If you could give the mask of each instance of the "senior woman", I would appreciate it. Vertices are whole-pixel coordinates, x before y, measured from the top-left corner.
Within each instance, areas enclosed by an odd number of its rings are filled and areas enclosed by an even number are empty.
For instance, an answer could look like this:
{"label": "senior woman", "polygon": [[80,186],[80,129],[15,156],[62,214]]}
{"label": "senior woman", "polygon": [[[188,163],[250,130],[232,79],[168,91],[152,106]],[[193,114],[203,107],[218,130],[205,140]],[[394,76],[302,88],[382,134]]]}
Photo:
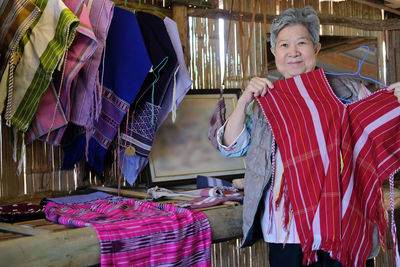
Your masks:
{"label": "senior woman", "polygon": [[[220,152],[228,157],[232,157],[246,155],[247,168],[245,174],[245,195],[243,211],[243,230],[244,238],[242,247],[250,245],[262,238],[269,243],[269,261],[271,267],[278,266],[302,266],[302,253],[295,220],[288,200],[282,192],[281,183],[283,172],[283,165],[281,156],[278,148],[273,149],[272,134],[260,107],[252,101],[257,97],[266,95],[268,88],[274,88],[273,82],[265,78],[256,77],[252,79],[237,103],[236,107],[227,121],[219,130],[217,134]],[[319,31],[320,23],[316,13],[310,6],[302,9],[287,9],[281,15],[274,19],[271,28],[271,50],[274,55],[277,68],[284,78],[290,78],[314,70],[316,66],[317,56],[321,46],[319,42]],[[334,92],[338,97],[354,102],[370,93],[357,78],[346,76],[326,76]],[[318,261],[310,266],[342,266],[339,262],[330,258],[329,254],[318,250]],[[390,85],[389,90],[393,90],[400,103],[400,82]],[[379,250],[375,237],[374,245],[370,256],[375,256]],[[272,164],[273,155],[275,159],[275,167]],[[273,182],[271,179],[273,171],[275,173]]]}

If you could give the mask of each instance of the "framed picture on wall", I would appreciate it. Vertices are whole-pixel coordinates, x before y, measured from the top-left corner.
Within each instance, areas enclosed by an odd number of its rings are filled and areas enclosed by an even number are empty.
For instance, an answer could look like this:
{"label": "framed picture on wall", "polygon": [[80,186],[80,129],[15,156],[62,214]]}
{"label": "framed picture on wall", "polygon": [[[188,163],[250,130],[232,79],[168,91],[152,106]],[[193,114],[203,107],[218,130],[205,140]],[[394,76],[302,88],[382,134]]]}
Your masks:
{"label": "framed picture on wall", "polygon": [[[171,182],[177,183],[195,179],[197,175],[201,175],[224,178],[232,178],[243,177],[245,166],[244,157],[234,158],[226,158],[212,146],[207,136],[208,132],[209,122],[220,95],[220,89],[199,89],[195,90],[190,90],[178,107],[175,124],[171,121],[171,113],[165,121],[156,134],[149,158],[149,179],[151,184]],[[230,115],[234,108],[240,93],[240,89],[225,89],[223,93],[224,95],[226,110],[226,117]]]}

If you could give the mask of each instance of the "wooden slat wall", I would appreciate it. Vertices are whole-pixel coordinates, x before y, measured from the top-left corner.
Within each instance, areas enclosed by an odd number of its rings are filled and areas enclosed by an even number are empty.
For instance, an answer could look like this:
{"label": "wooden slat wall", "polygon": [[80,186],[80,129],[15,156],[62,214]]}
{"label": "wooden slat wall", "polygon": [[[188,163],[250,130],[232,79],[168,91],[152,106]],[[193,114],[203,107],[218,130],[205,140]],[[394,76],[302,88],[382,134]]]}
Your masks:
{"label": "wooden slat wall", "polygon": [[390,84],[400,80],[400,31],[398,30],[393,30],[385,32],[387,37],[386,40],[388,54],[387,52],[387,83]]}
{"label": "wooden slat wall", "polygon": [[[220,88],[222,81],[220,77],[219,56],[219,39],[214,39],[218,33],[219,22],[215,19],[193,17],[189,17],[190,45],[190,72],[194,81],[193,88],[197,89],[206,88]],[[319,13],[325,15],[337,15],[355,18],[359,18],[381,20],[382,16],[380,10],[350,1],[339,2],[311,0],[293,1],[267,1],[267,14],[272,15],[280,14],[285,9],[291,7],[302,7],[306,5],[311,5]],[[228,50],[224,55],[226,64],[225,71],[227,72],[225,84],[226,87],[241,87],[242,71],[241,57],[239,37],[239,23],[236,21],[232,21],[229,36],[229,41]],[[248,61],[248,69],[245,77],[246,83],[254,76],[266,77],[266,72],[264,65],[265,52],[263,47],[264,39],[262,33],[262,23],[256,23]],[[326,25],[322,25],[321,30],[321,35],[361,36],[376,37],[380,44],[383,36],[381,31],[369,31],[340,26]],[[247,48],[247,41],[250,35],[250,22],[243,22],[244,38],[243,40],[244,52]],[[242,12],[252,12],[252,8],[255,0],[242,1]],[[225,10],[230,10],[232,0],[221,0]],[[225,33],[225,42],[228,35],[229,21],[225,20],[224,25]],[[258,6],[257,13],[262,13],[262,2],[258,0]],[[378,62],[381,67],[383,59],[382,53],[378,54]],[[238,11],[238,0],[234,0],[234,6],[233,11]],[[382,73],[380,73],[377,79],[382,80]],[[267,33],[270,29],[270,24],[267,24]],[[378,47],[378,51],[381,51],[381,47]],[[215,64],[212,60],[216,60]]]}
{"label": "wooden slat wall", "polygon": [[[0,176],[0,197],[10,197],[40,191],[52,190],[57,191],[69,191],[82,184],[81,180],[83,173],[80,166],[70,171],[60,171],[62,152],[59,148],[54,148],[41,142],[35,142],[26,147],[26,171],[17,177],[16,173],[17,165],[12,159],[12,131],[2,123],[1,127],[2,131],[1,142],[2,162]],[[222,82],[219,49],[219,43],[218,20],[213,19],[189,17],[189,45],[190,55],[189,68],[193,81],[193,88],[197,89],[208,88],[220,88]],[[399,51],[400,35],[399,31],[390,31],[385,33],[373,31],[367,31],[340,26],[323,25],[321,31],[322,35],[371,36],[378,38],[378,48],[379,54],[378,65],[381,71],[384,59],[388,60],[388,81],[400,81],[400,64]],[[278,14],[288,7],[302,7],[306,5],[311,5],[320,13],[368,19],[382,19],[380,10],[350,1],[339,2],[312,0],[271,1],[263,0],[267,2],[267,14]],[[259,242],[252,246],[238,250],[241,240],[237,239],[212,245],[212,266],[268,266],[268,246],[263,242]],[[229,45],[225,55],[226,87],[241,87],[242,71],[239,43],[239,27],[237,21],[231,21],[229,37]],[[264,64],[265,54],[263,46],[262,23],[256,23],[250,52],[248,70],[245,76],[247,82],[254,76],[265,76],[266,72]],[[106,183],[115,183],[118,172],[115,164],[107,168]],[[251,12],[255,0],[243,0],[243,12]],[[243,41],[245,51],[251,23],[243,22],[245,37]],[[164,0],[142,0],[143,4],[150,5],[163,6]],[[387,254],[381,254],[376,266],[385,266],[378,263],[386,263],[391,261]],[[222,1],[225,10],[230,10],[231,0],[212,0],[213,4]],[[388,51],[388,55],[386,59],[382,57],[382,40],[386,40]],[[229,21],[224,20],[225,40],[228,34]],[[89,182],[95,184],[101,184],[97,177],[93,177]],[[238,10],[238,0],[234,0],[234,11]],[[383,74],[380,70],[378,79],[382,80]],[[261,13],[261,2],[256,12]],[[135,0],[129,0],[128,2],[139,3]],[[116,157],[114,153],[112,157],[115,161]],[[269,24],[266,31],[270,30]]]}

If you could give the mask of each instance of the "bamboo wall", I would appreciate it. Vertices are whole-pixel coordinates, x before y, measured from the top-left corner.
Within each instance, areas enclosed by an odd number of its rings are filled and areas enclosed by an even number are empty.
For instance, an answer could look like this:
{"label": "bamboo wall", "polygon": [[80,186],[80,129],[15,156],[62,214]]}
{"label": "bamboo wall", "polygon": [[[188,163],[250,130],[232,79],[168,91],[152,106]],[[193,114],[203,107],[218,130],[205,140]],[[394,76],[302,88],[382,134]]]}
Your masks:
{"label": "bamboo wall", "polygon": [[[240,44],[239,37],[239,21],[234,21],[222,20],[207,18],[189,17],[190,72],[194,83],[192,87],[196,89],[209,88],[220,88],[222,83],[220,50],[220,45],[226,46],[220,43],[221,37],[219,33],[220,23],[223,23],[224,34],[225,42],[229,37],[229,42],[227,46],[227,52],[223,56],[226,63],[224,67],[226,74],[225,86],[229,88],[236,88],[241,87],[242,71]],[[267,15],[276,15],[281,13],[285,9],[291,7],[299,8],[308,5],[312,6],[319,14],[326,15],[335,15],[361,19],[382,20],[382,15],[381,11],[361,4],[350,1],[337,2],[329,1],[308,0],[296,1],[283,1],[275,0],[266,2]],[[250,46],[247,71],[245,75],[247,83],[254,76],[266,77],[267,71],[264,64],[266,55],[264,46],[265,40],[263,33],[263,22],[256,22],[254,28],[253,37]],[[379,56],[378,63],[381,68],[383,60],[381,43],[383,38],[383,31],[370,31],[335,25],[322,25],[320,35],[337,36],[356,36],[373,37],[377,38]],[[262,1],[254,0],[242,1],[242,12],[252,12],[252,8],[256,4],[256,13],[263,14],[263,5]],[[243,22],[243,29],[244,35],[243,44],[245,57],[251,27],[249,22]],[[239,0],[221,0],[220,5],[226,10],[230,10],[233,1],[233,11],[239,11],[238,6]],[[373,77],[382,80],[383,74],[379,73],[378,77]],[[267,32],[270,32],[270,24],[267,24]]]}
{"label": "bamboo wall", "polygon": [[[90,177],[84,183],[81,178],[85,175],[82,164],[78,164],[73,171],[61,171],[62,150],[40,142],[36,142],[26,146],[26,155],[23,159],[22,172],[17,176],[17,163],[13,161],[13,133],[3,122],[0,126],[0,155],[1,159],[0,172],[0,197],[13,197],[40,191],[71,191],[82,185],[90,183],[95,184],[102,184],[98,177]],[[195,89],[212,88],[220,88],[223,80],[223,75],[226,71],[225,86],[233,88],[241,87],[242,67],[239,37],[239,23],[235,21],[222,20],[207,18],[189,17],[188,48],[189,59],[188,65]],[[321,35],[362,36],[369,36],[376,37],[378,41],[378,63],[380,71],[377,78],[383,80],[382,68],[384,61],[388,62],[387,81],[391,82],[400,80],[400,61],[399,54],[400,35],[399,31],[368,31],[343,26],[323,25],[321,29]],[[311,5],[321,14],[326,14],[377,20],[382,19],[382,11],[351,1],[338,2],[311,0],[298,0],[284,1],[274,0],[266,2],[267,14],[272,15],[280,14],[283,10],[289,7],[302,7],[306,5]],[[238,239],[212,245],[212,266],[268,266],[268,248],[265,242],[259,242],[251,247],[238,250],[241,240]],[[253,38],[249,48],[248,68],[245,74],[246,83],[254,76],[266,77],[267,73],[265,66],[265,36],[263,32],[263,23],[257,22],[254,27]],[[105,183],[115,184],[119,174],[115,163],[108,167],[105,173]],[[230,10],[233,1],[233,11],[238,11],[238,0],[216,0],[212,2],[226,10]],[[243,30],[245,37],[243,41],[245,52],[248,48],[247,43],[251,26],[249,22],[243,22]],[[242,12],[251,12],[256,0],[242,0]],[[389,266],[390,258],[385,254],[380,254],[377,261],[381,263],[375,266]],[[146,0],[142,4],[158,6],[166,6],[163,0]],[[223,24],[225,42],[229,39],[229,44],[221,43],[221,35],[219,31],[219,23]],[[227,49],[223,55],[225,63],[222,70],[220,51],[220,45]],[[263,13],[263,7],[261,1],[257,1],[257,13]],[[386,41],[387,53],[384,59],[382,41]],[[115,153],[110,153],[109,158],[115,162]],[[268,33],[270,25],[266,25]]]}

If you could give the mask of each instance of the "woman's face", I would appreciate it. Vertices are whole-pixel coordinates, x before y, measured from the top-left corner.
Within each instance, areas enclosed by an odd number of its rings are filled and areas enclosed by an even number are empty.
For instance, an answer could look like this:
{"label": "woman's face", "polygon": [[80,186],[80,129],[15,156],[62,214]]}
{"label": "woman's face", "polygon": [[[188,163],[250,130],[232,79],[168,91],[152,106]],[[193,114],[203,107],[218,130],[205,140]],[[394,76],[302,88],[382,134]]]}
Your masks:
{"label": "woman's face", "polygon": [[275,57],[275,60],[278,71],[286,78],[290,78],[300,74],[314,70],[317,60],[317,55],[321,46],[320,42],[315,49],[307,28],[300,24],[285,26],[278,34],[274,51],[271,47],[271,50]]}

